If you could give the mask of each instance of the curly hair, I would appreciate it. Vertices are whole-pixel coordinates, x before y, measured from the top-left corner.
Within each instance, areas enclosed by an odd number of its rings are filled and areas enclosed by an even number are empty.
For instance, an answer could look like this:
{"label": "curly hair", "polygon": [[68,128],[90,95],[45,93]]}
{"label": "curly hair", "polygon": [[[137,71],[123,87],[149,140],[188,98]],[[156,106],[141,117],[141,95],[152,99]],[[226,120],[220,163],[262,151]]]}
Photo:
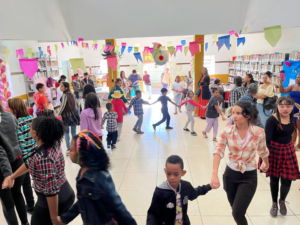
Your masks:
{"label": "curly hair", "polygon": [[36,131],[39,141],[40,139],[47,148],[51,148],[55,146],[56,145],[60,145],[61,141],[64,136],[64,127],[61,121],[54,117],[36,117],[32,122],[32,129]]}
{"label": "curly hair", "polygon": [[258,111],[256,105],[253,104],[247,101],[239,101],[233,106],[238,106],[242,108],[242,115],[246,118],[250,116],[249,120],[248,120],[250,124],[255,125],[257,125],[258,119]]}

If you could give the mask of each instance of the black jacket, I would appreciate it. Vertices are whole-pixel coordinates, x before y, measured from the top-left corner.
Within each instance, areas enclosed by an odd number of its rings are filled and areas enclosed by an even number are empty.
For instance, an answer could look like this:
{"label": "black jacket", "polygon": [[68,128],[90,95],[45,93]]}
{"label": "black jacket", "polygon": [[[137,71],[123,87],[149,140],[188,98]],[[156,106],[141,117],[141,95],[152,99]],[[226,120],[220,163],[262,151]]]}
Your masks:
{"label": "black jacket", "polygon": [[203,82],[198,81],[200,82],[198,82],[198,87],[202,86],[200,87],[202,87],[202,99],[207,100],[211,99],[210,98],[209,83],[210,85],[210,78],[211,77],[207,76],[203,79]]}
{"label": "black jacket", "polygon": [[[151,205],[148,211],[147,218],[147,225],[174,225],[176,216],[176,193],[169,185],[167,181],[164,181],[160,186],[156,188],[154,193]],[[181,180],[181,182],[178,188],[177,192],[180,192],[181,196],[183,217],[183,225],[191,225],[187,214],[188,204],[188,200],[194,200],[200,195],[204,195],[211,189],[210,185],[199,186],[196,188],[192,187],[192,186],[189,182]]]}

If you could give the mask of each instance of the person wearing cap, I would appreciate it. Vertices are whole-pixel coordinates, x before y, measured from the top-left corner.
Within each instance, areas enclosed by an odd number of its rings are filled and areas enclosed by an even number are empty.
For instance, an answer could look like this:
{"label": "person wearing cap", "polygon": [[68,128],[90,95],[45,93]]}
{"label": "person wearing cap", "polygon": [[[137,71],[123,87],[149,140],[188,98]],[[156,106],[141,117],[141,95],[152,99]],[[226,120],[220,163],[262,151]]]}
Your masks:
{"label": "person wearing cap", "polygon": [[76,74],[78,73],[74,74],[74,78],[75,78],[72,82],[72,87],[73,85],[74,92],[76,99],[78,107],[77,108],[79,116],[80,114],[80,104],[82,96],[83,88],[81,84],[80,78],[78,74]]}
{"label": "person wearing cap", "polygon": [[90,85],[94,86],[94,84],[92,80],[88,78],[90,77],[88,73],[86,71],[84,74],[84,79],[81,80],[81,86],[83,86],[83,87],[88,84],[92,84]]}
{"label": "person wearing cap", "polygon": [[112,88],[108,97],[108,99],[113,99],[112,95],[113,95],[115,91],[119,91],[120,92],[122,96],[121,98],[125,104],[126,103],[129,101],[125,98],[124,90],[123,92],[122,86],[122,82],[121,78],[117,78],[115,81],[114,86]]}
{"label": "person wearing cap", "polygon": [[120,91],[116,90],[111,96],[113,99],[111,103],[113,104],[113,111],[117,113],[118,115],[117,121],[118,135],[117,141],[120,141],[121,139],[120,135],[121,135],[122,128],[123,124],[123,109],[127,115],[128,111],[128,110],[124,103],[124,102],[122,99],[123,96]]}
{"label": "person wearing cap", "polygon": [[142,81],[142,77],[138,74],[137,74],[136,70],[133,70],[131,75],[130,75],[128,79],[131,87],[132,87],[132,89],[130,93],[131,93],[131,97],[134,97],[135,95],[135,93],[138,89],[139,91],[139,81]]}

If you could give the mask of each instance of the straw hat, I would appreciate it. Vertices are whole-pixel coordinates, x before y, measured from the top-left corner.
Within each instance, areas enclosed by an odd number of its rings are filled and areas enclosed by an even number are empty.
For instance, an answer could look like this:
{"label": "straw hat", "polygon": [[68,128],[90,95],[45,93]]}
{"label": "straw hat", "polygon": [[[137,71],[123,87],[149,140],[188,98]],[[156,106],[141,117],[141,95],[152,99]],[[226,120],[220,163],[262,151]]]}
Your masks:
{"label": "straw hat", "polygon": [[122,97],[123,96],[120,91],[114,91],[114,94],[110,95],[114,98],[118,98],[117,99]]}

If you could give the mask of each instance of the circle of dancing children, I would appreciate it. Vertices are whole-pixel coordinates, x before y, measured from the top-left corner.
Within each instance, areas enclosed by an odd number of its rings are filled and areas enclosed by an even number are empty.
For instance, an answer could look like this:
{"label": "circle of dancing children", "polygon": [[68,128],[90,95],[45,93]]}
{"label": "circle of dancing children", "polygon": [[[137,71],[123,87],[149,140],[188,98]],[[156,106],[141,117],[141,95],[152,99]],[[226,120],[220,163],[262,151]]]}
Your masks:
{"label": "circle of dancing children", "polygon": [[[267,119],[265,127],[266,139],[267,146],[270,152],[269,161],[270,166],[265,176],[270,177],[270,185],[272,200],[272,205],[270,210],[270,214],[272,217],[276,217],[278,212],[278,203],[280,208],[280,213],[285,216],[287,213],[287,209],[285,204],[285,200],[289,192],[291,186],[291,182],[300,178],[299,168],[294,145],[292,141],[292,135],[296,130],[293,120],[293,110],[294,102],[292,98],[288,96],[283,96],[278,99],[277,108],[274,114]],[[279,181],[281,182],[280,193],[280,197],[278,202]]]}
{"label": "circle of dancing children", "polygon": [[208,103],[206,112],[205,114],[207,125],[203,132],[202,133],[205,138],[207,138],[207,133],[209,133],[211,129],[212,127],[213,129],[213,141],[217,142],[218,125],[218,118],[220,114],[222,116],[222,120],[225,121],[226,119],[223,114],[219,107],[218,97],[219,95],[219,91],[217,88],[213,88],[211,89],[212,93],[212,96]]}

